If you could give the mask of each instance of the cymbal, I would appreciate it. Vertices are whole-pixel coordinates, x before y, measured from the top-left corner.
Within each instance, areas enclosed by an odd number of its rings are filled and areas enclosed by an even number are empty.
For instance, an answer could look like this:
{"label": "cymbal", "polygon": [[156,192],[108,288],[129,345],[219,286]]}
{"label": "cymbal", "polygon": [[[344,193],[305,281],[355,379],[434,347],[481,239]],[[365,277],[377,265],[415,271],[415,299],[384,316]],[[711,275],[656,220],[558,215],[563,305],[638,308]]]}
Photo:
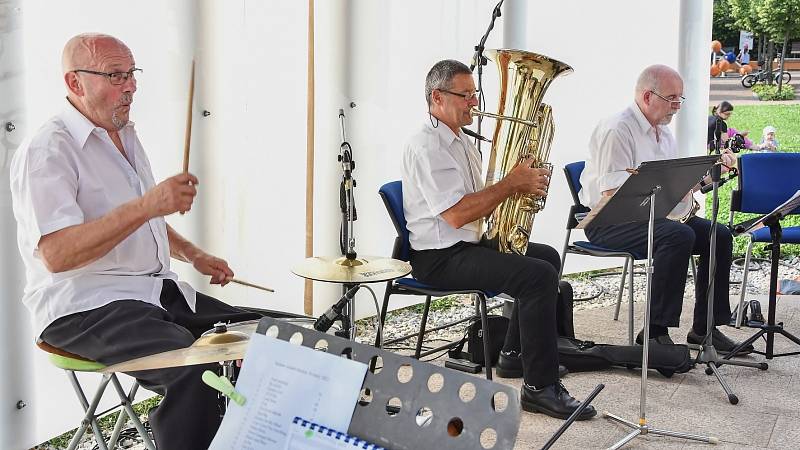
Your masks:
{"label": "cymbal", "polygon": [[118,372],[126,372],[184,366],[243,359],[249,341],[245,340],[230,343],[218,344],[193,345],[189,347],[160,353],[131,360],[106,367],[101,371],[105,373]]}
{"label": "cymbal", "polygon": [[411,272],[411,266],[406,262],[390,258],[373,256],[364,256],[360,255],[355,260],[349,260],[345,257],[314,257],[308,258],[291,268],[293,273],[304,278],[320,281],[356,284],[386,281],[402,277]]}
{"label": "cymbal", "polygon": [[200,346],[213,345],[228,344],[236,342],[245,341],[249,339],[250,334],[238,331],[229,330],[225,331],[226,332],[204,334],[191,345],[194,346]]}

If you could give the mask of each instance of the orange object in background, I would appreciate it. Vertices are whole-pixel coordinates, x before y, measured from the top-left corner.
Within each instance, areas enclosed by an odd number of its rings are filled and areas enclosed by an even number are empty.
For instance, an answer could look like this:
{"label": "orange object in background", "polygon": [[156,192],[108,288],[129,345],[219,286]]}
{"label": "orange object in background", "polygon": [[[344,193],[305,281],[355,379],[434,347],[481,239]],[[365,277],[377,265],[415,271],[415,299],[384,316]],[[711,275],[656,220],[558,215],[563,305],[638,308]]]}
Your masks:
{"label": "orange object in background", "polygon": [[726,60],[722,59],[717,63],[717,67],[723,72],[728,71],[730,67],[730,63]]}
{"label": "orange object in background", "polygon": [[744,76],[752,72],[752,67],[749,65],[744,65],[739,69],[739,73]]}
{"label": "orange object in background", "polygon": [[712,40],[711,47],[712,51],[716,53],[720,52],[721,50],[722,45],[720,41],[716,40],[714,40],[713,42]]}
{"label": "orange object in background", "polygon": [[710,67],[710,74],[712,77],[716,77],[720,75],[721,74],[721,70],[720,69],[717,65],[714,65]]}

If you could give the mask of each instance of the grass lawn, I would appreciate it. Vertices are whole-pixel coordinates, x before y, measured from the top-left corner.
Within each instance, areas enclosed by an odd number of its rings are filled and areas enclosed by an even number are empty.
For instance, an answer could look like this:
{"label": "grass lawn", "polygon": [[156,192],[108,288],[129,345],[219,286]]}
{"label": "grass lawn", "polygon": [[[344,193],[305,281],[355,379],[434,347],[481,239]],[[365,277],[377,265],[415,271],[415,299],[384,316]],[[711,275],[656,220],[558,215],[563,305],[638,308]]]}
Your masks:
{"label": "grass lawn", "polygon": [[[729,126],[741,131],[750,131],[748,136],[756,145],[760,142],[763,128],[768,125],[774,126],[777,130],[776,137],[780,144],[780,152],[787,152],[800,153],[800,105],[771,105],[767,103],[760,105],[747,105],[735,106],[732,115],[727,122]],[[718,219],[721,223],[727,223],[728,218],[731,192],[736,186],[736,182],[729,182],[722,186],[719,191],[720,205]],[[744,255],[748,240],[743,237],[735,238],[734,247],[734,254]],[[794,245],[781,246],[781,255],[800,255],[800,246]],[[783,227],[800,225],[800,216],[790,216],[782,221]],[[734,217],[734,223],[739,223],[757,215],[737,213]],[[755,255],[766,256],[762,245],[755,245],[754,250]],[[706,195],[706,211],[710,213],[711,209],[711,195]]]}

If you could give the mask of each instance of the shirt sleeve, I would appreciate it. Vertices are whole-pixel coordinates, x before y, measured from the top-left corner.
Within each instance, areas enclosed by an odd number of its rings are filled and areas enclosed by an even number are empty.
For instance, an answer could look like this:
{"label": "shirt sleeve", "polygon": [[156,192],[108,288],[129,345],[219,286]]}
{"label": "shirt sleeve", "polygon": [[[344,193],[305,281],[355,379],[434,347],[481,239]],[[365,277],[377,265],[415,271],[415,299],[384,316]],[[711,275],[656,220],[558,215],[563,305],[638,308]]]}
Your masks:
{"label": "shirt sleeve", "polygon": [[413,148],[412,157],[413,168],[419,189],[432,216],[437,216],[457,203],[467,193],[464,186],[463,175],[459,170],[457,164],[449,153],[438,147],[434,148],[428,146]]}
{"label": "shirt sleeve", "polygon": [[21,174],[20,185],[20,201],[24,203],[24,208],[27,212],[31,226],[30,233],[38,233],[36,242],[43,236],[70,226],[84,223],[84,214],[77,202],[78,184],[78,174],[76,169],[64,152],[59,152],[57,148],[32,147],[28,150],[28,154]]}
{"label": "shirt sleeve", "polygon": [[630,137],[626,137],[622,130],[617,128],[613,128],[606,131],[600,142],[597,160],[598,170],[598,178],[597,183],[600,193],[608,190],[615,189],[622,185],[630,175],[626,169],[635,167],[635,162],[633,156],[633,145]]}

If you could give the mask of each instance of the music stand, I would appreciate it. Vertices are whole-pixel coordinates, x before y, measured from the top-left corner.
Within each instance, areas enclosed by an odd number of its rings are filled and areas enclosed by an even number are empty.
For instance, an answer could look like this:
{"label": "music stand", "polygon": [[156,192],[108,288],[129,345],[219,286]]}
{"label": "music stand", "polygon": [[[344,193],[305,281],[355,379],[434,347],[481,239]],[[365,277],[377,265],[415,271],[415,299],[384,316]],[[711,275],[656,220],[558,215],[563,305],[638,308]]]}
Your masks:
{"label": "music stand", "polygon": [[777,288],[778,266],[780,255],[780,246],[782,231],[780,220],[800,206],[800,189],[790,199],[777,207],[771,212],[763,216],[737,235],[751,232],[768,225],[770,230],[771,242],[771,262],[770,283],[768,301],[768,320],[766,324],[747,323],[746,325],[760,330],[733,349],[725,359],[733,355],[765,334],[767,335],[765,352],[755,352],[766,356],[766,360],[774,357],[795,355],[800,354],[800,351],[776,354],[773,351],[775,333],[781,334],[800,346],[800,339],[787,331],[783,327],[783,323],[775,323]]}
{"label": "music stand", "polygon": [[494,450],[510,450],[514,448],[519,428],[521,409],[518,391],[513,387],[428,363],[371,346],[298,326],[286,321],[265,317],[259,321],[256,332],[287,341],[297,339],[302,346],[318,349],[323,348],[329,353],[370,365],[362,386],[362,396],[354,410],[348,433],[379,445],[396,450],[428,449],[453,450],[486,448],[481,445],[484,440],[495,441]]}
{"label": "music stand", "polygon": [[609,419],[634,429],[609,449],[618,449],[639,435],[653,434],[712,443],[718,443],[718,438],[652,428],[646,422],[646,393],[649,347],[650,306],[652,294],[654,223],[657,218],[664,218],[705,174],[714,163],[719,159],[719,155],[711,155],[676,159],[644,162],[636,169],[628,171],[632,174],[618,190],[610,197],[604,197],[599,206],[591,211],[577,228],[585,228],[590,225],[596,226],[648,221],[648,246],[646,272],[647,288],[645,308],[640,400],[640,412],[637,424],[605,411],[602,414]]}

